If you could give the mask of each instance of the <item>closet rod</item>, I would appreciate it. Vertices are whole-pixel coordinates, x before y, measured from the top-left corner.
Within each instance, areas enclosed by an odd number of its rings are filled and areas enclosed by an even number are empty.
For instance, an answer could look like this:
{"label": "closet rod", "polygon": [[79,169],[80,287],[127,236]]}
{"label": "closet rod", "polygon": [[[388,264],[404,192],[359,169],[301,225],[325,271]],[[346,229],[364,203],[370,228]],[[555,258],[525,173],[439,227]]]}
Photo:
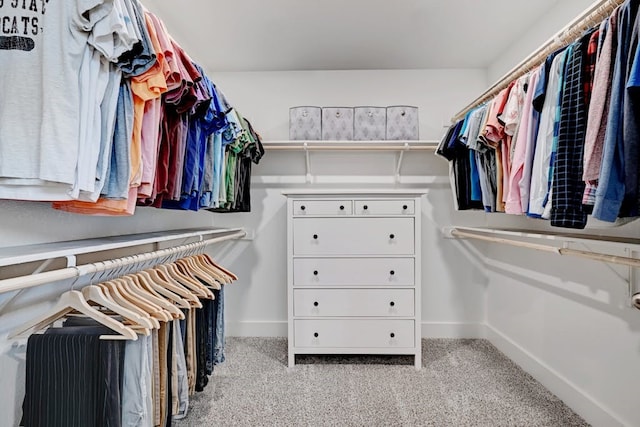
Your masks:
{"label": "closet rod", "polygon": [[178,246],[140,254],[71,267],[30,275],[0,280],[0,294],[29,288],[41,285],[71,278],[84,276],[121,267],[139,264],[169,256],[178,255],[196,249],[202,249],[209,245],[230,240],[236,240],[246,236],[246,231],[238,231],[233,233],[197,242],[185,244]]}
{"label": "closet rod", "polygon": [[626,0],[597,0],[578,16],[557,33],[540,46],[537,50],[532,53],[513,68],[502,77],[481,95],[463,109],[458,112],[452,119],[453,122],[460,120],[471,110],[485,102],[493,98],[513,81],[519,78],[543,62],[549,54],[571,43],[576,39],[586,30],[602,22],[617,7],[622,4]]}
{"label": "closet rod", "polygon": [[640,267],[640,259],[613,255],[590,251],[587,251],[541,244],[512,240],[505,238],[489,236],[467,231],[463,231],[453,228],[450,233],[452,236],[464,238],[468,238],[526,248],[548,252],[552,252],[561,255],[566,255],[590,259],[609,263],[634,267]]}

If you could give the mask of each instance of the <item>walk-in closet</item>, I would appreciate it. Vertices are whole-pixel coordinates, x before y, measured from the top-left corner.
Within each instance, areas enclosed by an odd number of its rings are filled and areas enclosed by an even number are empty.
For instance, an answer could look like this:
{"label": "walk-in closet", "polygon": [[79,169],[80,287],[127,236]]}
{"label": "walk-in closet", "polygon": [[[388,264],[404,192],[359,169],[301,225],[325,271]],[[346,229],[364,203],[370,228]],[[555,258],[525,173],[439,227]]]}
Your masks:
{"label": "walk-in closet", "polygon": [[0,0],[0,427],[331,426],[640,426],[640,0],[308,0],[237,1],[97,0],[91,2]]}

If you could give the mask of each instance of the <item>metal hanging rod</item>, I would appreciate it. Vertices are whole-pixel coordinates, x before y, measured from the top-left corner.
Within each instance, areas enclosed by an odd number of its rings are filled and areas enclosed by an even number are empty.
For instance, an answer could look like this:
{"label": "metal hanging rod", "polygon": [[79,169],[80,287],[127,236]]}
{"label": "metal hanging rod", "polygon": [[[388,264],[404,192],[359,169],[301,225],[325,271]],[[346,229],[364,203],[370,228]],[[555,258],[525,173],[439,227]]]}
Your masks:
{"label": "metal hanging rod", "polygon": [[483,233],[491,233],[491,230],[486,230],[486,232],[477,232],[458,229],[454,227],[450,230],[450,234],[455,237],[466,238],[470,238],[495,243],[505,244],[507,245],[532,249],[542,251],[556,253],[560,255],[567,255],[595,260],[615,264],[636,267],[640,267],[640,259],[597,252],[580,250],[566,247],[559,247],[551,245],[514,240],[508,238],[491,236]]}
{"label": "metal hanging rod", "polygon": [[622,4],[626,0],[597,0],[578,16],[552,37],[545,42],[537,49],[508,72],[482,94],[455,115],[452,120],[454,122],[461,119],[471,110],[485,102],[493,98],[513,81],[526,74],[544,61],[548,55],[561,48],[571,43],[577,38],[586,30],[600,23],[610,15],[616,7]]}
{"label": "metal hanging rod", "polygon": [[30,275],[0,280],[0,294],[2,293],[20,290],[71,278],[84,276],[135,265],[143,265],[148,266],[150,261],[164,259],[175,259],[198,250],[202,250],[209,245],[230,240],[236,240],[240,239],[246,235],[246,231],[234,231],[234,232],[205,240],[150,252],[130,256],[71,267]]}

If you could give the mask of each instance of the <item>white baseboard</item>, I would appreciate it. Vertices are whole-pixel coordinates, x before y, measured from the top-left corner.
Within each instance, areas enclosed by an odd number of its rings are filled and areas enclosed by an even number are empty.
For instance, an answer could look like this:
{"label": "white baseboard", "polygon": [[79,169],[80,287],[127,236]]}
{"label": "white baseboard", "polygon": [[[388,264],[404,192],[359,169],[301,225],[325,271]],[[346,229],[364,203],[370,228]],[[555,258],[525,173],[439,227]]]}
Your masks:
{"label": "white baseboard", "polygon": [[287,321],[240,321],[238,322],[227,322],[225,326],[227,336],[248,337],[287,337],[288,333],[288,325]]}
{"label": "white baseboard", "polygon": [[490,325],[486,325],[487,338],[494,346],[527,372],[593,426],[611,427],[628,425],[619,419],[586,393],[543,362],[502,333]]}
{"label": "white baseboard", "polygon": [[422,338],[441,339],[482,339],[486,338],[486,326],[482,323],[471,323],[427,322],[423,322],[421,332]]}

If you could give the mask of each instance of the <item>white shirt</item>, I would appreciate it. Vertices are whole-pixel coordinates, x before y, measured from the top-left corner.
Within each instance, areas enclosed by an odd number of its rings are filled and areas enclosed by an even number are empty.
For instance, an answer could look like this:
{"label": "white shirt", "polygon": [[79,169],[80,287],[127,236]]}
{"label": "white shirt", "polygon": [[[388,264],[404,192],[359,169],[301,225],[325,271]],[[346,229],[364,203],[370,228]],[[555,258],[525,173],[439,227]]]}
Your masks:
{"label": "white shirt", "polygon": [[[549,178],[550,164],[554,134],[554,124],[558,107],[558,101],[561,94],[560,82],[560,78],[564,68],[566,54],[560,53],[553,60],[549,73],[549,79],[544,103],[540,118],[540,122],[533,164],[529,200],[529,214],[533,215],[542,216],[544,212],[544,204],[549,192]],[[550,193],[548,203],[550,207]]]}

